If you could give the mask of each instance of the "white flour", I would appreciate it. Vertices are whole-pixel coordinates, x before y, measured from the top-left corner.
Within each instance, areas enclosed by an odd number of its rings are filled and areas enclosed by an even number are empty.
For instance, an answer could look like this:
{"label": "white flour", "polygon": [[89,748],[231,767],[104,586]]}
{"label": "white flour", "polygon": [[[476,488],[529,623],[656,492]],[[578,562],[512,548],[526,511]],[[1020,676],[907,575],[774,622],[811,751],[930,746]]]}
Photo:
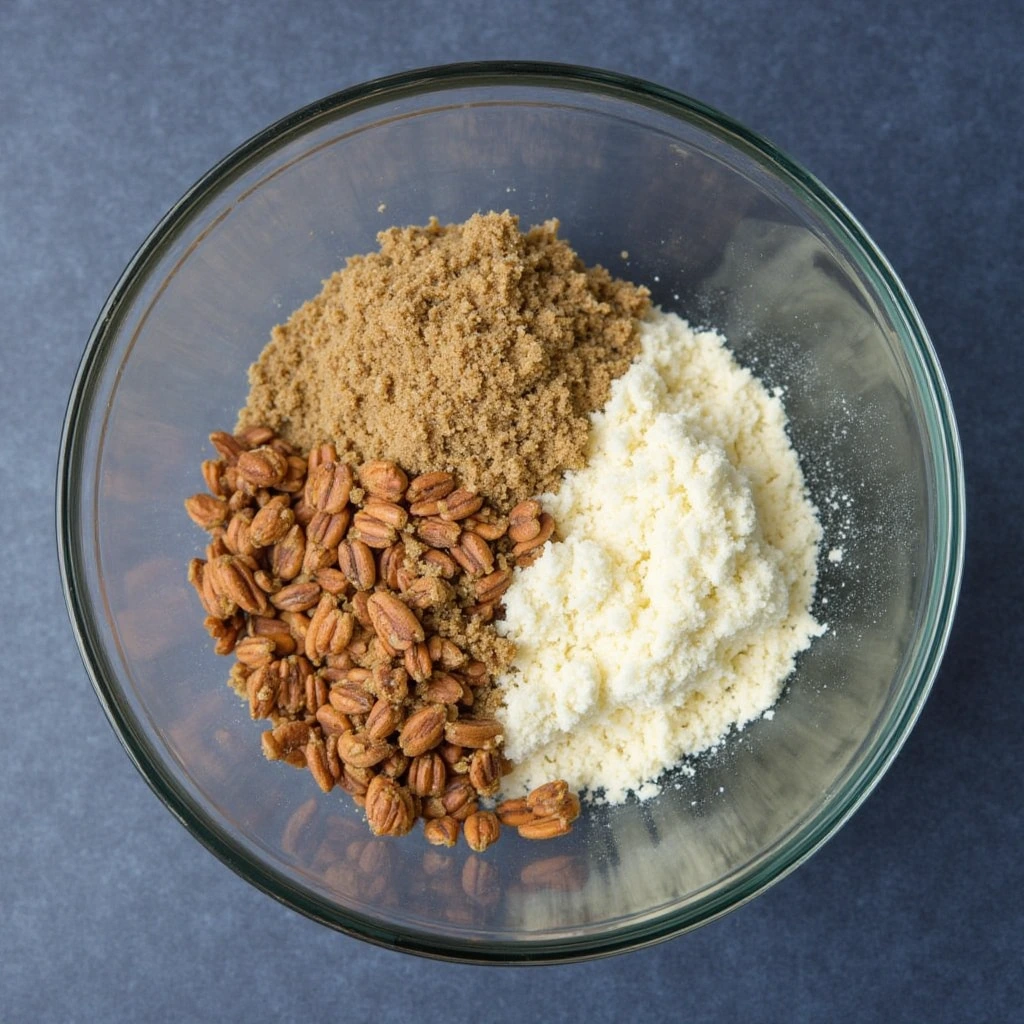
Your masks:
{"label": "white flour", "polygon": [[504,783],[510,796],[558,776],[615,804],[633,791],[643,799],[659,791],[653,780],[683,757],[715,745],[733,725],[741,726],[774,705],[797,654],[824,630],[810,615],[821,532],[797,459],[786,434],[783,406],[747,370],[740,368],[715,332],[694,333],[677,315],[654,312],[642,328],[642,355],[614,385],[606,408],[594,416],[587,467],[567,476],[558,494],[541,497],[562,535],[528,571],[519,571],[505,599],[507,615],[500,629],[519,646],[512,670],[503,677],[505,749],[517,767]]}

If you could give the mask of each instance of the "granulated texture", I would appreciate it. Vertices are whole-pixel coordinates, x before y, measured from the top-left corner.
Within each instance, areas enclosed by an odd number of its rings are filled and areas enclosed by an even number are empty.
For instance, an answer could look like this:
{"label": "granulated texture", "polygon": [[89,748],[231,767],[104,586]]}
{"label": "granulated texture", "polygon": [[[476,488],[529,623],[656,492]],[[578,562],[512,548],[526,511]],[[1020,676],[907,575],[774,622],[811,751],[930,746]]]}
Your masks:
{"label": "granulated texture", "polygon": [[517,574],[505,595],[506,619],[497,626],[518,648],[512,672],[497,681],[505,703],[496,716],[505,724],[505,750],[517,767],[504,783],[506,795],[518,795],[553,775],[616,804],[631,791],[643,799],[658,792],[653,780],[683,757],[713,746],[729,731],[764,713],[777,699],[796,657],[824,628],[810,615],[821,529],[787,432],[784,406],[749,371],[738,366],[719,334],[694,331],[674,314],[655,313],[641,324],[641,355],[626,374],[614,382],[609,403],[595,416],[586,469],[567,474],[558,493],[540,497],[543,507],[556,518],[561,536],[535,565]]}
{"label": "granulated texture", "polygon": [[332,440],[347,460],[394,459],[414,473],[445,468],[504,508],[541,491],[555,489],[565,470],[582,468],[589,430],[588,414],[601,408],[609,397],[611,381],[625,372],[639,348],[636,320],[648,310],[648,290],[611,277],[602,267],[587,268],[557,233],[557,220],[520,232],[517,218],[507,212],[476,215],[460,225],[392,228],[379,234],[380,252],[348,259],[346,267],[327,280],[322,291],[272,332],[272,339],[250,371],[250,393],[238,427],[265,423],[302,450]]}

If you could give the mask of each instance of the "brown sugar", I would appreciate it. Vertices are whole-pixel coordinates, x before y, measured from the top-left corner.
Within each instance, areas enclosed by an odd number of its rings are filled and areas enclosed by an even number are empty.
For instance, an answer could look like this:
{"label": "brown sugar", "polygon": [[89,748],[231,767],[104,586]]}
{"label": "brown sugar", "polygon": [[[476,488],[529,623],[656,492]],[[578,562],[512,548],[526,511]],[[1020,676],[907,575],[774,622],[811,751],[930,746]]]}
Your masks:
{"label": "brown sugar", "polygon": [[250,394],[237,426],[266,424],[303,451],[330,440],[347,460],[394,459],[414,474],[442,468],[457,473],[464,484],[485,494],[501,509],[557,485],[565,470],[582,468],[591,413],[605,405],[612,380],[624,372],[640,348],[636,320],[648,310],[648,293],[644,288],[613,278],[602,267],[587,267],[558,235],[554,219],[521,233],[518,218],[507,212],[475,215],[462,224],[442,226],[434,218],[424,227],[391,228],[379,234],[380,252],[354,257],[325,283],[322,291],[273,331],[271,340],[249,372]]}

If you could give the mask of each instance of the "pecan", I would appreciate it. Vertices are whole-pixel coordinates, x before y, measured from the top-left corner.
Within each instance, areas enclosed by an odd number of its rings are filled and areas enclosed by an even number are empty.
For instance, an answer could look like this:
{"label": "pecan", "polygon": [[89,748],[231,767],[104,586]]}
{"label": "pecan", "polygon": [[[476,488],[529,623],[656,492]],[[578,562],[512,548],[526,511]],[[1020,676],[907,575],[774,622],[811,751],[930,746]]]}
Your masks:
{"label": "pecan", "polygon": [[283,580],[291,580],[301,572],[305,554],[305,535],[301,526],[296,523],[288,531],[283,538],[274,544],[271,550],[271,564],[270,568],[273,575]]}
{"label": "pecan", "polygon": [[399,541],[380,552],[378,564],[379,568],[379,576],[382,582],[391,590],[399,590],[398,573],[404,564],[405,556],[405,544]]}
{"label": "pecan", "polygon": [[353,482],[352,470],[346,463],[324,462],[317,466],[306,478],[304,497],[307,504],[316,510],[333,514],[341,512],[348,503]]}
{"label": "pecan", "polygon": [[370,547],[379,550],[390,546],[396,542],[398,535],[396,529],[388,523],[375,517],[360,509],[353,518],[353,525],[349,537],[360,540]]}
{"label": "pecan", "polygon": [[294,515],[295,522],[304,527],[307,527],[316,514],[317,510],[307,503],[303,497],[294,505],[292,510]]}
{"label": "pecan", "polygon": [[228,616],[222,614],[222,600],[213,594],[208,582],[205,578],[207,562],[201,559],[194,558],[189,561],[187,573],[188,582],[193,586],[208,616],[219,618],[227,618]]}
{"label": "pecan", "polygon": [[445,739],[450,743],[472,748],[481,748],[496,741],[501,734],[502,730],[501,724],[495,719],[483,718],[460,718],[446,724],[444,729]]}
{"label": "pecan", "polygon": [[249,631],[251,636],[265,638],[272,640],[274,644],[274,651],[279,656],[286,656],[294,653],[296,649],[296,641],[289,628],[288,624],[281,619],[261,616],[249,616]]}
{"label": "pecan", "polygon": [[306,658],[293,655],[271,663],[270,671],[277,674],[277,710],[295,716],[306,709],[306,680],[312,670]]}
{"label": "pecan", "polygon": [[271,499],[257,511],[250,526],[250,540],[258,546],[268,546],[282,539],[295,522],[295,516],[289,505],[289,498],[284,495],[277,495]]}
{"label": "pecan", "polygon": [[448,522],[436,517],[428,517],[419,522],[416,527],[417,536],[430,547],[436,548],[449,549],[457,544],[462,531],[457,522]]}
{"label": "pecan", "polygon": [[[409,765],[410,759],[402,753],[400,749],[394,749],[390,755],[379,766],[380,771],[384,774],[394,779],[398,779],[406,772]],[[414,802],[416,807],[416,813],[418,816],[418,802]]]}
{"label": "pecan", "polygon": [[423,683],[429,678],[433,670],[433,665],[428,645],[424,640],[412,645],[404,651],[403,663],[409,677],[418,683]]}
{"label": "pecan", "polygon": [[384,740],[400,726],[402,717],[400,711],[388,700],[381,698],[376,701],[368,715],[365,725],[365,732],[373,740]]}
{"label": "pecan", "polygon": [[387,663],[379,663],[373,668],[368,685],[378,698],[386,700],[393,704],[400,704],[407,699],[409,693],[407,672],[401,668],[393,668]]}
{"label": "pecan", "polygon": [[336,463],[338,459],[336,450],[333,444],[329,443],[323,443],[311,449],[307,456],[307,473],[310,474],[320,466],[326,463]]}
{"label": "pecan", "polygon": [[454,704],[462,698],[462,685],[457,678],[447,673],[441,672],[434,674],[418,693],[425,700],[445,704]]}
{"label": "pecan", "polygon": [[427,549],[420,557],[420,561],[426,565],[436,569],[437,574],[446,579],[451,579],[457,574],[458,567],[455,561],[447,552],[434,549]]}
{"label": "pecan", "polygon": [[321,596],[321,588],[316,582],[310,582],[295,583],[282,588],[270,596],[270,603],[280,610],[289,611],[305,611],[317,604]]}
{"label": "pecan", "polygon": [[240,557],[232,555],[220,556],[214,563],[207,566],[207,572],[213,571],[212,585],[215,591],[232,602],[245,611],[254,614],[263,614],[268,608],[267,596],[255,581],[252,569]]}
{"label": "pecan", "polygon": [[360,768],[369,768],[379,764],[392,754],[393,748],[389,743],[374,740],[366,735],[353,732],[339,734],[337,745],[337,751],[340,758],[347,764]]}
{"label": "pecan", "polygon": [[445,521],[456,521],[468,518],[481,509],[483,502],[483,498],[469,489],[459,488],[438,501],[438,516]]}
{"label": "pecan", "polygon": [[374,703],[374,699],[359,682],[345,682],[332,685],[328,698],[331,706],[342,714],[351,715],[368,714]]}
{"label": "pecan", "polygon": [[444,742],[438,745],[437,752],[450,768],[464,758],[464,749],[460,745]]}
{"label": "pecan", "polygon": [[491,796],[497,792],[502,774],[501,769],[501,757],[494,751],[477,749],[471,757],[468,776],[471,783],[480,795]]}
{"label": "pecan", "polygon": [[423,754],[435,747],[441,740],[445,729],[446,713],[444,705],[434,704],[425,706],[409,716],[402,727],[399,737],[399,744],[406,755],[412,757]]}
{"label": "pecan", "polygon": [[364,463],[358,470],[359,481],[370,495],[391,502],[399,502],[405,493],[408,485],[408,476],[391,460],[375,460]]}
{"label": "pecan", "polygon": [[371,517],[390,526],[397,531],[402,530],[408,521],[408,514],[402,506],[393,502],[372,498],[365,502],[361,511],[366,515]]}
{"label": "pecan", "polygon": [[[252,504],[252,495],[246,490],[235,490],[228,499],[228,508],[230,513],[234,513]],[[244,484],[245,488],[251,485]]]}
{"label": "pecan", "polygon": [[278,678],[272,671],[268,662],[251,673],[246,681],[246,693],[249,705],[250,715],[253,719],[260,719],[269,717],[277,702],[277,694]]}
{"label": "pecan", "polygon": [[456,488],[455,480],[452,474],[447,472],[432,472],[417,476],[409,484],[405,496],[406,501],[411,505],[423,501],[436,501],[449,495]]}
{"label": "pecan", "polygon": [[376,581],[376,566],[372,550],[362,540],[350,539],[341,543],[338,548],[338,568],[357,590],[370,591]]}
{"label": "pecan", "polygon": [[477,811],[478,807],[476,791],[464,776],[458,776],[448,783],[441,798],[446,813],[461,821]]}
{"label": "pecan", "polygon": [[512,576],[511,570],[505,569],[499,569],[475,581],[474,586],[474,593],[479,603],[491,603],[500,599],[511,584]]}
{"label": "pecan", "polygon": [[204,493],[198,493],[185,500],[184,505],[187,513],[192,520],[203,529],[210,530],[225,523],[229,514],[229,506],[227,501],[223,498]]}
{"label": "pecan", "polygon": [[337,780],[339,786],[355,798],[365,796],[370,783],[376,774],[372,769],[364,768],[359,768],[341,761],[341,773]]}
{"label": "pecan", "polygon": [[207,616],[204,620],[204,626],[211,638],[215,640],[214,650],[217,655],[227,655],[235,651],[239,635],[243,626],[243,620],[241,615],[237,613],[229,619],[223,619],[213,616]]}
{"label": "pecan", "polygon": [[347,715],[339,711],[331,704],[327,703],[319,707],[315,713],[317,721],[326,734],[338,734],[354,730],[351,722]]}
{"label": "pecan", "polygon": [[451,557],[472,577],[484,576],[492,572],[494,565],[494,555],[486,541],[476,533],[470,532],[463,532],[458,545],[450,550]]}
{"label": "pecan", "polygon": [[257,424],[245,427],[234,434],[235,439],[243,448],[250,449],[265,445],[277,440],[274,431],[266,425]]}
{"label": "pecan", "polygon": [[556,779],[539,786],[530,792],[526,799],[527,805],[536,818],[544,818],[555,816],[572,821],[579,815],[579,798],[569,790],[568,783],[561,779]]}
{"label": "pecan", "polygon": [[467,655],[451,640],[446,638],[441,641],[439,653],[437,659],[445,669],[450,670],[458,669],[467,664]]}
{"label": "pecan", "polygon": [[268,446],[264,446],[240,453],[237,460],[238,473],[248,482],[257,488],[268,488],[276,486],[283,480],[288,469],[288,461],[285,455]]}
{"label": "pecan", "polygon": [[329,654],[340,654],[348,645],[353,635],[355,624],[354,616],[337,608],[335,599],[327,594],[323,594],[310,621],[305,638],[305,654],[312,662],[320,662]]}
{"label": "pecan", "polygon": [[463,674],[472,686],[478,686],[483,684],[487,680],[488,674],[487,666],[484,662],[477,660],[473,660],[463,669]]}
{"label": "pecan", "polygon": [[276,489],[291,494],[295,494],[303,490],[306,477],[306,461],[298,456],[290,455],[287,458],[288,467],[285,477],[276,485]]}
{"label": "pecan", "polygon": [[240,510],[233,515],[226,528],[223,537],[225,545],[230,552],[240,555],[251,556],[257,552],[259,546],[253,543],[251,536],[251,525],[254,514],[252,509],[246,508]]}
{"label": "pecan", "polygon": [[301,571],[303,575],[312,575],[323,568],[329,568],[335,564],[337,556],[337,548],[326,548],[319,544],[307,540]]}
{"label": "pecan", "polygon": [[413,644],[423,641],[425,637],[423,627],[415,615],[401,599],[387,592],[380,591],[375,593],[368,599],[367,609],[374,632],[397,651],[404,651]]}
{"label": "pecan", "polygon": [[307,543],[315,543],[327,548],[336,548],[342,540],[349,526],[352,514],[347,506],[338,513],[331,513],[320,511],[316,511],[306,528]]}
{"label": "pecan", "polygon": [[307,766],[317,784],[323,792],[330,792],[335,783],[335,779],[329,767],[327,753],[324,741],[316,731],[311,730],[310,738],[305,747],[304,752]]}
{"label": "pecan", "polygon": [[360,625],[368,629],[372,628],[372,621],[368,609],[369,593],[362,591],[358,591],[352,596],[350,606],[352,611]]}
{"label": "pecan", "polygon": [[538,532],[533,538],[516,543],[512,550],[512,554],[517,557],[533,551],[541,546],[552,536],[554,529],[554,520],[548,513],[542,513],[539,520],[540,528]]}
{"label": "pecan", "polygon": [[279,615],[280,620],[288,626],[290,634],[295,641],[297,646],[304,646],[306,637],[310,623],[310,618],[301,612],[281,611]]}
{"label": "pecan", "polygon": [[443,759],[436,752],[428,752],[417,756],[412,759],[408,769],[408,784],[412,793],[421,797],[440,797],[444,792],[447,776],[447,767]]}
{"label": "pecan", "polygon": [[506,826],[515,827],[534,821],[533,813],[528,806],[525,798],[514,798],[505,800],[498,804],[495,810],[501,822]]}
{"label": "pecan", "polygon": [[429,819],[424,824],[424,836],[427,842],[435,846],[442,846],[450,848],[456,845],[461,824],[453,818],[447,815],[439,818]]}
{"label": "pecan", "polygon": [[348,590],[350,586],[349,581],[340,568],[322,568],[315,573],[315,580],[323,590],[337,597],[343,596]]}
{"label": "pecan", "polygon": [[421,814],[426,819],[437,819],[445,816],[446,812],[441,797],[426,797],[421,802]]}
{"label": "pecan", "polygon": [[571,829],[571,822],[558,817],[549,817],[547,818],[535,818],[531,821],[519,825],[517,829],[518,833],[522,838],[534,840],[542,840],[559,837],[568,833]]}
{"label": "pecan", "polygon": [[234,466],[243,450],[241,444],[230,434],[220,431],[209,434],[209,441],[229,466]]}
{"label": "pecan", "polygon": [[318,674],[311,671],[305,675],[305,705],[307,714],[314,714],[323,706],[328,706],[329,683]]}
{"label": "pecan", "polygon": [[209,459],[201,462],[201,473],[208,489],[213,496],[220,497],[225,497],[226,491],[222,476],[223,464],[220,460]]}
{"label": "pecan", "polygon": [[304,721],[288,721],[263,734],[264,755],[271,760],[277,760],[297,751],[301,752],[309,740],[310,732],[309,726]]}
{"label": "pecan", "polygon": [[455,595],[452,586],[439,577],[426,576],[413,580],[409,585],[404,595],[411,606],[422,610],[433,607],[441,607],[451,601]]}
{"label": "pecan", "polygon": [[507,524],[503,521],[482,519],[477,516],[473,516],[463,522],[464,529],[469,531],[486,541],[491,542],[497,541],[507,533]]}
{"label": "pecan", "polygon": [[365,808],[368,824],[375,835],[403,836],[410,831],[414,823],[413,802],[408,790],[386,776],[377,775],[370,781],[366,794]]}
{"label": "pecan", "polygon": [[252,668],[256,668],[270,663],[277,646],[275,640],[269,637],[255,636],[248,636],[237,642],[234,650],[236,656],[240,662]]}
{"label": "pecan", "polygon": [[472,813],[466,817],[463,823],[463,830],[467,844],[475,853],[481,853],[498,840],[501,826],[497,817],[493,812],[484,810]]}
{"label": "pecan", "polygon": [[510,512],[508,518],[508,535],[513,542],[518,543],[533,540],[540,532],[541,528],[539,520],[542,510],[540,503],[535,499],[528,499],[515,506]]}

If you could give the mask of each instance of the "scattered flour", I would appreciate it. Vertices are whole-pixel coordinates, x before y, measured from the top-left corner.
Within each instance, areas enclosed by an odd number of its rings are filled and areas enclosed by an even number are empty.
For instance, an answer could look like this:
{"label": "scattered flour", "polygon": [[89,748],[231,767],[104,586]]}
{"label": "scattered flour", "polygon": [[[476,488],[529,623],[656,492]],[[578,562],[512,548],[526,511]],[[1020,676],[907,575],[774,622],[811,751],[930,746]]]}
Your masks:
{"label": "scattered flour", "polygon": [[561,537],[528,572],[518,571],[505,599],[507,614],[499,629],[517,643],[518,657],[501,681],[506,753],[517,765],[504,784],[508,795],[560,776],[595,798],[618,804],[631,792],[643,800],[658,793],[657,776],[686,756],[715,745],[729,730],[763,714],[775,702],[799,652],[824,630],[810,614],[821,530],[786,430],[783,404],[733,359],[720,334],[694,331],[677,316],[654,311],[641,327],[641,353],[626,374],[614,382],[606,408],[594,415],[586,468],[567,474],[557,494],[542,495],[542,504],[555,518]]}

